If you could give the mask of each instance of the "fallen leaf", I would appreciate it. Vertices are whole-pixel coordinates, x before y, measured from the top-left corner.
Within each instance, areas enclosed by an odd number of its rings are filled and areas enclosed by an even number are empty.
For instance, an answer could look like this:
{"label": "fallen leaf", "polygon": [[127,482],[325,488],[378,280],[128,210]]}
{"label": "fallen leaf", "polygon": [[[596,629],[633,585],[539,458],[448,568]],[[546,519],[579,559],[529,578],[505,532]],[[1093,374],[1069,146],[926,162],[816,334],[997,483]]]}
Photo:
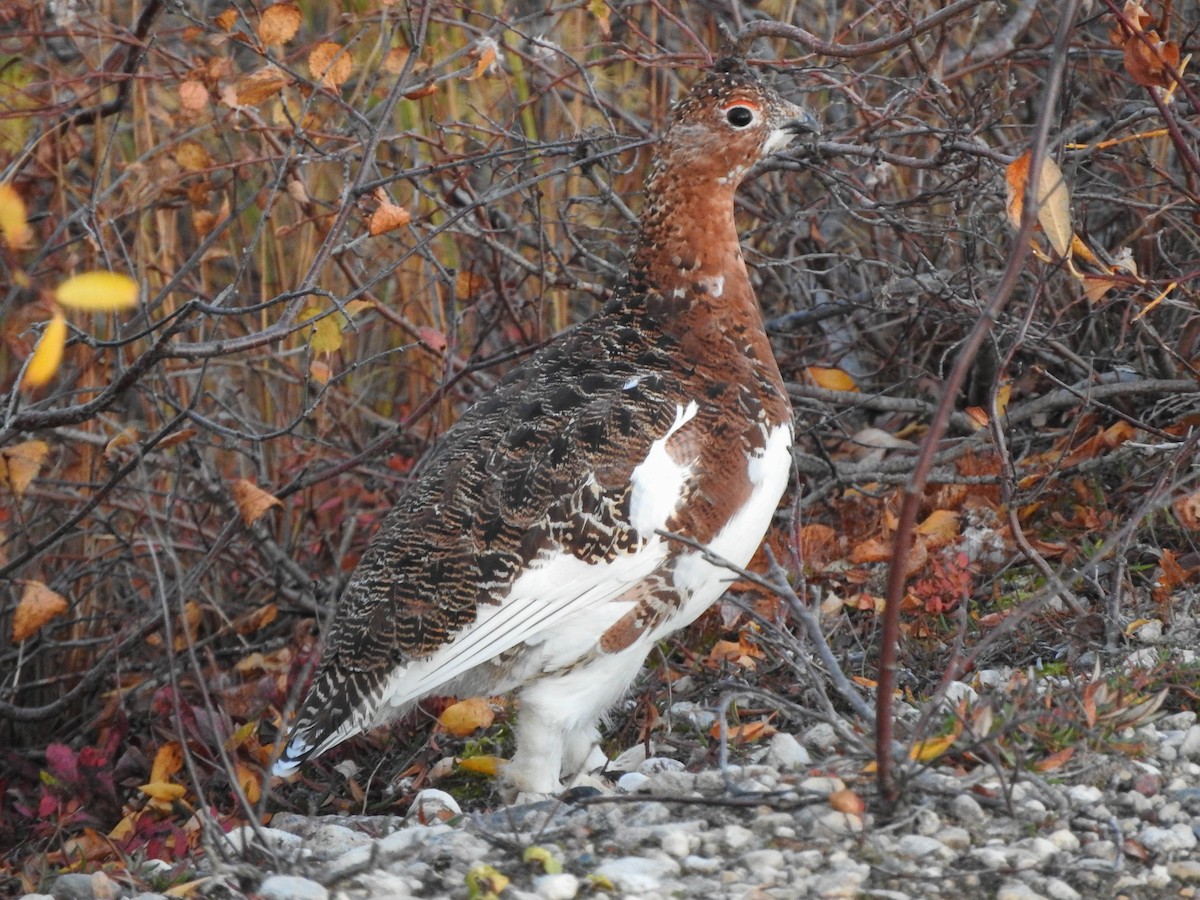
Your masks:
{"label": "fallen leaf", "polygon": [[231,32],[238,20],[239,16],[238,9],[231,7],[218,14],[214,19],[214,23],[222,30],[226,32]]}
{"label": "fallen leaf", "polygon": [[960,728],[956,728],[952,733],[939,737],[915,742],[910,749],[909,755],[912,760],[920,762],[929,762],[941,756],[954,744],[958,737]]}
{"label": "fallen leaf", "polygon": [[832,792],[829,796],[829,804],[832,809],[839,812],[861,816],[865,812],[866,804],[862,797],[856,792],[847,788]]}
{"label": "fallen leaf", "polygon": [[438,722],[447,732],[456,737],[465,737],[478,730],[489,727],[494,721],[495,714],[486,698],[474,697],[454,703],[447,707],[438,718]]}
{"label": "fallen leaf", "polygon": [[481,755],[460,759],[458,763],[459,767],[480,774],[495,777],[499,774],[501,767],[509,761],[501,757],[488,755]]}
{"label": "fallen leaf", "polygon": [[1033,770],[1040,772],[1048,772],[1056,770],[1062,767],[1074,754],[1078,747],[1070,746],[1041,759],[1034,763]]}
{"label": "fallen leaf", "polygon": [[40,337],[24,373],[21,387],[39,387],[49,382],[54,376],[61,365],[67,334],[67,324],[61,312],[56,312]]}
{"label": "fallen leaf", "polygon": [[[776,734],[776,730],[766,719],[754,722],[744,723],[727,729],[728,742],[736,744],[751,743]],[[721,722],[715,722],[710,729],[710,736],[715,739],[719,739],[721,731]]]}
{"label": "fallen leaf", "polygon": [[239,512],[245,524],[249,526],[259,519],[267,510],[274,506],[282,506],[282,502],[276,497],[260,488],[249,480],[243,479],[236,479],[230,483],[230,488]]}
{"label": "fallen leaf", "polygon": [[184,760],[182,745],[176,741],[169,741],[160,746],[155,755],[150,780],[153,783],[167,782],[173,776],[182,769]]}
{"label": "fallen leaf", "polygon": [[170,783],[156,782],[139,786],[139,791],[153,799],[169,803],[169,802],[180,799],[186,794],[186,788],[182,785]]}
{"label": "fallen leaf", "polygon": [[952,540],[958,535],[958,522],[959,514],[956,510],[940,509],[934,511],[924,520],[916,526],[917,533],[928,537],[932,546],[939,546]]}
{"label": "fallen leaf", "polygon": [[24,588],[12,620],[12,639],[14,643],[19,643],[36,634],[41,628],[68,609],[68,602],[63,596],[52,590],[42,582],[30,580],[23,582]]}
{"label": "fallen leaf", "polygon": [[130,308],[137,305],[139,290],[137,282],[127,275],[110,272],[97,271],[77,275],[60,284],[56,289],[55,298],[61,305],[73,309],[87,311],[110,311]]}

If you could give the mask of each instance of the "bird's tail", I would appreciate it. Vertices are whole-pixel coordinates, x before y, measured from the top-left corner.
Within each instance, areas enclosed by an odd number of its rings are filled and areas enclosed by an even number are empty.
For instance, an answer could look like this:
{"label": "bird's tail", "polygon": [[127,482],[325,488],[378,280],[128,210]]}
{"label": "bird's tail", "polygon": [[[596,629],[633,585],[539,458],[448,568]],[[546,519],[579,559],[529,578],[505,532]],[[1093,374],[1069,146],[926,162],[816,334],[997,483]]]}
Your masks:
{"label": "bird's tail", "polygon": [[318,673],[288,734],[287,744],[272,770],[274,775],[284,777],[294,774],[305,760],[316,756],[370,727],[372,720],[373,699],[377,697],[381,679],[373,672],[349,672],[323,668]]}

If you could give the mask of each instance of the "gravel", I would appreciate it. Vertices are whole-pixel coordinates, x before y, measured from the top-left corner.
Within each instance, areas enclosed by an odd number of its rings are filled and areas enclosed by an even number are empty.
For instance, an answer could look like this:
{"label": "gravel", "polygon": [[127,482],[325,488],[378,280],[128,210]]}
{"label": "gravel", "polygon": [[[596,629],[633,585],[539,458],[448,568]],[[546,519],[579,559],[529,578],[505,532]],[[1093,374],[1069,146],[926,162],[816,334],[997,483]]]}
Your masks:
{"label": "gravel", "polygon": [[[1069,764],[1042,775],[990,768],[917,767],[907,774],[901,805],[889,819],[882,816],[862,760],[825,725],[773,739],[759,751],[760,763],[690,773],[673,759],[628,752],[633,771],[618,779],[613,793],[578,796],[573,802],[540,799],[487,811],[461,811],[455,798],[436,790],[423,792],[407,817],[312,817],[278,812],[266,828],[236,828],[203,858],[197,895],[239,900],[250,897],[355,900],[373,898],[498,896],[502,900],[570,900],[575,897],[698,898],[992,898],[1070,900],[1077,898],[1200,896],[1200,727],[1194,712],[1179,712],[1119,733],[1121,745],[1144,750],[1138,757],[1078,749]],[[133,895],[121,881],[71,872],[50,885],[50,897],[81,900]]]}

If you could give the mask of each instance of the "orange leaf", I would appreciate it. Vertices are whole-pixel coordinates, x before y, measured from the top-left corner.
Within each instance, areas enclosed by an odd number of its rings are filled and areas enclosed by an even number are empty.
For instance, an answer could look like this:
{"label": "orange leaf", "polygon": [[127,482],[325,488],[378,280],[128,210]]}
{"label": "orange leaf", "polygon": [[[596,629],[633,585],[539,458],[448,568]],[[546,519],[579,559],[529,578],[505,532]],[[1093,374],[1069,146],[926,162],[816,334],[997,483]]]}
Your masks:
{"label": "orange leaf", "polygon": [[230,483],[230,488],[233,494],[238,510],[246,525],[250,526],[262,516],[271,506],[282,506],[282,502],[276,497],[260,488],[248,480],[242,479],[236,479]]}
{"label": "orange leaf", "polygon": [[476,57],[476,64],[472,74],[467,80],[475,80],[494,67],[497,59],[498,46],[494,38],[486,37],[480,40],[472,55]]}
{"label": "orange leaf", "polygon": [[369,223],[369,235],[376,236],[394,230],[408,224],[411,219],[410,213],[404,208],[385,200],[372,214]]}
{"label": "orange leaf", "polygon": [[809,382],[818,387],[828,390],[857,392],[859,389],[852,376],[840,368],[815,366],[809,366],[804,369],[804,375]]}
{"label": "orange leaf", "polygon": [[281,45],[291,40],[297,32],[301,23],[301,13],[298,7],[289,3],[281,3],[270,6],[263,11],[257,30],[258,37],[266,45]]}
{"label": "orange leaf", "polygon": [[[754,722],[744,723],[728,729],[727,733],[729,742],[738,744],[755,742],[776,733],[776,729],[765,720]],[[721,729],[721,723],[717,722],[710,728],[710,736],[719,740]]]}
{"label": "orange leaf", "polygon": [[251,803],[257,803],[261,796],[261,776],[259,772],[252,768],[244,762],[239,760],[235,764],[237,782],[246,796],[247,800]]}
{"label": "orange leaf", "polygon": [[349,79],[353,71],[353,61],[348,51],[344,51],[341,45],[331,42],[321,42],[309,54],[307,62],[311,74],[324,87],[336,90],[339,86]]}
{"label": "orange leaf", "polygon": [[32,245],[33,233],[27,223],[27,215],[24,201],[11,183],[3,182],[0,186],[0,232],[10,249],[17,250],[26,249]]}
{"label": "orange leaf", "polygon": [[238,20],[239,14],[236,8],[230,7],[215,17],[214,22],[222,30],[226,32],[231,32]]}
{"label": "orange leaf", "polygon": [[446,336],[440,331],[432,327],[423,325],[416,328],[418,338],[423,344],[436,353],[440,354],[445,352],[448,346],[448,342]]}
{"label": "orange leaf", "polygon": [[[1052,246],[1061,257],[1067,257],[1070,251],[1073,234],[1070,216],[1070,196],[1063,173],[1056,163],[1048,155],[1043,157],[1034,197],[1038,205],[1037,220]],[[1022,220],[1024,200],[1030,179],[1031,151],[1026,151],[1006,168],[1007,198],[1007,212],[1009,220],[1014,228],[1019,228]]]}
{"label": "orange leaf", "polygon": [[67,610],[68,604],[66,599],[39,581],[25,581],[22,596],[13,617],[12,628],[12,641],[18,643],[34,635],[49,622]]}
{"label": "orange leaf", "polygon": [[1176,498],[1172,503],[1172,508],[1181,524],[1185,527],[1194,531],[1200,531],[1200,491],[1184,496]]}
{"label": "orange leaf", "polygon": [[0,451],[0,473],[6,486],[19,499],[37,475],[48,453],[49,448],[46,442],[38,440],[30,440],[13,445]]}
{"label": "orange leaf", "polygon": [[65,319],[61,312],[56,311],[40,337],[25,371],[21,384],[22,388],[43,386],[53,378],[61,364],[68,330]]}
{"label": "orange leaf", "polygon": [[1042,772],[1048,772],[1056,770],[1066,763],[1074,754],[1077,747],[1071,746],[1050,755],[1036,762],[1033,767],[1035,771]]}
{"label": "orange leaf", "polygon": [[457,301],[465,301],[471,299],[488,284],[487,279],[482,276],[461,270],[456,276],[455,285],[455,296]]}
{"label": "orange leaf", "polygon": [[438,718],[438,722],[447,732],[456,737],[465,737],[480,729],[489,727],[494,720],[494,713],[487,698],[476,697],[456,702],[445,709]]}
{"label": "orange leaf", "polygon": [[1097,303],[1110,291],[1121,283],[1118,279],[1106,276],[1084,275],[1081,280],[1085,297],[1092,303]]}
{"label": "orange leaf", "polygon": [[384,59],[383,66],[384,70],[390,74],[397,75],[402,71],[410,55],[410,51],[406,48],[393,48],[386,55]]}
{"label": "orange leaf", "polygon": [[856,815],[862,815],[865,810],[865,801],[858,793],[847,788],[832,792],[829,796],[829,805],[836,811]]}
{"label": "orange leaf", "polygon": [[202,82],[188,79],[182,82],[179,89],[181,108],[193,112],[199,111],[205,107],[209,98],[208,90]]}
{"label": "orange leaf", "polygon": [[273,65],[267,65],[238,80],[234,93],[235,103],[228,105],[256,106],[277,95],[292,80],[285,72]]}

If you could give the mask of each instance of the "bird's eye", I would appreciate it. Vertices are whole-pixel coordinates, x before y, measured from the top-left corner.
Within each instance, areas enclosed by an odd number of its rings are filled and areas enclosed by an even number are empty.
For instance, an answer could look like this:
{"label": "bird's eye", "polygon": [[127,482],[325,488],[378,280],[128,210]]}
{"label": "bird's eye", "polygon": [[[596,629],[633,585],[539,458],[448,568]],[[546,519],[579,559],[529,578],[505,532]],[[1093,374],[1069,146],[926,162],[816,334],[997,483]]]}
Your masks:
{"label": "bird's eye", "polygon": [[743,105],[735,105],[726,110],[726,118],[729,123],[737,128],[744,128],[751,124],[754,120],[754,112],[750,107]]}

